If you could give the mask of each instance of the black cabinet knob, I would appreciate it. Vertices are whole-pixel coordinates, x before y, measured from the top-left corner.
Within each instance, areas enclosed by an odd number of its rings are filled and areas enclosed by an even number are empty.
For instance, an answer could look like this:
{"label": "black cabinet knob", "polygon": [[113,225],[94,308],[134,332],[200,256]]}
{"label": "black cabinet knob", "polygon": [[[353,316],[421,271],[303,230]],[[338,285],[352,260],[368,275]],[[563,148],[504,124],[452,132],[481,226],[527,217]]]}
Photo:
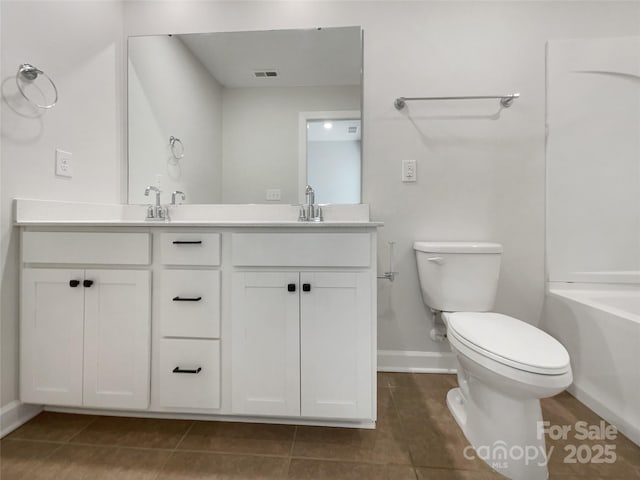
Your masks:
{"label": "black cabinet knob", "polygon": [[79,280],[71,280],[69,281],[69,285],[71,288],[75,288],[79,286],[80,282]]}
{"label": "black cabinet knob", "polygon": [[289,283],[287,286],[288,293],[289,292],[295,292],[296,290],[296,284],[294,283]]}
{"label": "black cabinet knob", "polygon": [[304,283],[303,286],[303,291],[306,292],[310,292],[311,290],[311,285],[308,283]]}
{"label": "black cabinet knob", "polygon": [[91,287],[93,285],[94,281],[92,280],[84,280],[83,282],[83,286],[86,288]]}

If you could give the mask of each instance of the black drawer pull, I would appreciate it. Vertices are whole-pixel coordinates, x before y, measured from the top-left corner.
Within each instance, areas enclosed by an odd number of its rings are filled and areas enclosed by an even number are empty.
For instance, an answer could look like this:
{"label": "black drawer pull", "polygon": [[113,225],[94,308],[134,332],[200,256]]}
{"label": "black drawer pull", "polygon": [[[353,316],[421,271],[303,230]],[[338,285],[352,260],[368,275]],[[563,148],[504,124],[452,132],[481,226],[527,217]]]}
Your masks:
{"label": "black drawer pull", "polygon": [[91,287],[93,285],[94,281],[92,280],[84,280],[83,282],[83,286],[86,288]]}
{"label": "black drawer pull", "polygon": [[193,370],[186,369],[182,369],[181,370],[179,366],[177,366],[173,369],[172,373],[191,374],[197,374],[201,372],[202,371],[202,367],[198,367],[197,369]]}
{"label": "black drawer pull", "polygon": [[190,302],[197,302],[201,300],[202,298],[201,296],[197,297],[185,297],[185,298],[178,296],[177,296],[172,299],[175,302],[183,301]]}
{"label": "black drawer pull", "polygon": [[296,284],[294,283],[289,283],[287,286],[288,293],[289,292],[295,292],[296,290]]}
{"label": "black drawer pull", "polygon": [[75,288],[79,286],[80,282],[79,280],[71,280],[69,281],[69,285],[71,288]]}
{"label": "black drawer pull", "polygon": [[309,283],[305,283],[304,285],[303,283],[303,291],[306,292],[310,292],[311,290],[311,285]]}
{"label": "black drawer pull", "polygon": [[173,241],[174,246],[175,245],[196,244],[200,244],[204,243],[200,240],[196,241]]}

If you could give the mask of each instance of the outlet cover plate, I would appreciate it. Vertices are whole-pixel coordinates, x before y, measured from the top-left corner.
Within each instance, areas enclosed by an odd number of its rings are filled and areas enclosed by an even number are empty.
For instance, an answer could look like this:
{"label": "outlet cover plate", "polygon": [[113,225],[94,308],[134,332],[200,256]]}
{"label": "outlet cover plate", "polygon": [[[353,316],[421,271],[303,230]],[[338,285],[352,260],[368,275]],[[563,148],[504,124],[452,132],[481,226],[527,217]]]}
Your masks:
{"label": "outlet cover plate", "polygon": [[416,161],[414,160],[402,160],[402,182],[416,182],[417,178]]}
{"label": "outlet cover plate", "polygon": [[60,177],[64,177],[71,178],[73,174],[72,169],[72,153],[58,149],[56,149],[55,164],[55,175]]}
{"label": "outlet cover plate", "polygon": [[266,192],[266,200],[269,201],[279,201],[281,198],[281,190],[279,189],[267,189]]}

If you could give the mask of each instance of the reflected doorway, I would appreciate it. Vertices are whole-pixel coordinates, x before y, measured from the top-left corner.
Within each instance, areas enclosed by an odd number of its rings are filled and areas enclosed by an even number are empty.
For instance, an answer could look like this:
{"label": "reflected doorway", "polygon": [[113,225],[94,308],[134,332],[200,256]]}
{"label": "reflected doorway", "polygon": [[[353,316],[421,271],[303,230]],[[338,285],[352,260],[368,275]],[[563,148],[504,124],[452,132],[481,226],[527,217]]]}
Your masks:
{"label": "reflected doorway", "polygon": [[300,203],[305,202],[304,189],[307,183],[314,188],[316,204],[357,204],[361,202],[361,120],[359,111],[336,111],[332,112],[301,112],[301,138],[299,174]]}

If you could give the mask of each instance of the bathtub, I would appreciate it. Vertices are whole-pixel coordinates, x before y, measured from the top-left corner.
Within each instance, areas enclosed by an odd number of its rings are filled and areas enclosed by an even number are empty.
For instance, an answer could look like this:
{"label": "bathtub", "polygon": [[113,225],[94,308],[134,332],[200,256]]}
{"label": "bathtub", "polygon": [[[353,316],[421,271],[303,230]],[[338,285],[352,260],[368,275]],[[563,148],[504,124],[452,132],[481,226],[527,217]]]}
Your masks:
{"label": "bathtub", "polygon": [[640,446],[640,285],[585,284],[549,282],[543,316],[540,326],[564,344],[570,354],[574,380],[568,391],[606,420],[618,427],[620,431]]}

